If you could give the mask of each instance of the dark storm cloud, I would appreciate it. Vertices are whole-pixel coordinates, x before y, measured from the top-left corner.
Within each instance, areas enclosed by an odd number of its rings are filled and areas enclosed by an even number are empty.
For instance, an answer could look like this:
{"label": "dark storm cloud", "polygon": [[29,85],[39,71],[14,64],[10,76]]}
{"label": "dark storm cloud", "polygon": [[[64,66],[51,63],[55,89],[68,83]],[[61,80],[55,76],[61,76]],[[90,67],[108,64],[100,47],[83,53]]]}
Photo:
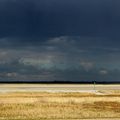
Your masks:
{"label": "dark storm cloud", "polygon": [[13,38],[11,39],[13,40],[9,42],[16,42],[20,44],[24,43],[23,44],[39,42],[44,41],[50,37],[57,37],[66,35],[69,36],[102,37],[107,37],[118,42],[118,40],[116,40],[119,35],[120,29],[119,19],[120,19],[119,1],[115,0],[116,1],[108,0],[90,0],[92,1],[86,0],[60,0],[62,1],[56,0],[23,0],[1,0],[0,3],[0,37],[3,38]]}
{"label": "dark storm cloud", "polygon": [[120,10],[119,6],[120,4],[119,0],[54,0],[0,0],[0,80],[12,80],[10,79],[17,80],[51,80],[49,81],[56,80],[74,80],[78,81],[85,80],[103,80],[108,81],[115,80],[120,81],[120,47],[119,49],[120,43],[119,36],[120,30]]}
{"label": "dark storm cloud", "polygon": [[113,10],[112,5],[112,1],[110,0],[90,0],[92,1],[86,0],[60,0],[62,1],[56,0],[26,0],[6,0],[4,1],[2,0],[0,6],[0,35],[1,37],[16,36],[24,36],[31,37],[29,36],[51,37],[67,35],[73,36],[77,35],[86,36],[111,36],[109,35],[113,32],[112,27],[112,25],[114,21],[112,21],[112,17],[114,17],[112,12]]}

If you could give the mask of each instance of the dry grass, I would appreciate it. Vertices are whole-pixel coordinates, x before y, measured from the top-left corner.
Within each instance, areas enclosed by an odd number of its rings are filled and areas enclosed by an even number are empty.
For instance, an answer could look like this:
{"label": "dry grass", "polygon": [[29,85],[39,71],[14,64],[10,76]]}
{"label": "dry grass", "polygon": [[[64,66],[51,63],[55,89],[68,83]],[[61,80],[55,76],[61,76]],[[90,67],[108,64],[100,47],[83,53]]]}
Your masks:
{"label": "dry grass", "polygon": [[[25,93],[8,93],[0,94],[0,119],[10,120],[17,119],[21,120],[22,119],[31,120],[29,119],[38,120],[46,119],[44,120],[64,119],[73,119],[94,118],[120,118],[120,90],[119,92],[111,91],[112,92],[108,95],[97,95],[89,93],[49,93],[45,92]],[[106,91],[101,91],[102,93]]]}

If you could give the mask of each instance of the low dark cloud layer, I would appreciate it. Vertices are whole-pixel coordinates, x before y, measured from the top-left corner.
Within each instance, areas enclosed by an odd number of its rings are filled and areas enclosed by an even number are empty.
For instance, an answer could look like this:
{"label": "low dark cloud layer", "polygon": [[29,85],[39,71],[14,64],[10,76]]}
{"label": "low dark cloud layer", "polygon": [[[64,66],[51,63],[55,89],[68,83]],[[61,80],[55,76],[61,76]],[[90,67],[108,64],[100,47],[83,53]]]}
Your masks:
{"label": "low dark cloud layer", "polygon": [[[106,43],[107,39],[99,38],[92,38],[82,37],[76,36],[78,37],[60,36],[62,37],[58,37],[50,38],[49,39],[42,42],[38,42],[38,46],[36,43],[27,45],[25,44],[21,44],[18,42],[20,44],[10,42],[10,44],[6,45],[8,47],[2,47],[1,45],[0,54],[0,80],[8,80],[6,81],[13,80],[24,81],[28,80],[47,81],[59,80],[64,81],[93,81],[93,79],[97,81],[119,81],[120,65],[120,58],[119,53],[120,55],[120,48],[111,43],[107,41]],[[9,39],[5,42],[9,41]]]}
{"label": "low dark cloud layer", "polygon": [[119,22],[120,18],[120,10],[119,6],[120,4],[119,0],[66,0],[1,0],[0,3],[0,81],[7,80],[5,81],[14,80],[22,81],[26,80],[49,81],[55,80],[68,81],[91,81],[95,80],[100,81],[120,81],[120,39],[120,26]]}

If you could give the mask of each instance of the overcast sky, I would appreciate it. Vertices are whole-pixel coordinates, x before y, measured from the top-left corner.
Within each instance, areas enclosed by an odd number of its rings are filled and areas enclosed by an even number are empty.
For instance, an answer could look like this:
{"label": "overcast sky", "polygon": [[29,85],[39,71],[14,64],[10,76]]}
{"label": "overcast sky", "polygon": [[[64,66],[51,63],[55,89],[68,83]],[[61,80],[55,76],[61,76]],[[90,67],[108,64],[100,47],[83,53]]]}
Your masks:
{"label": "overcast sky", "polygon": [[120,81],[120,6],[120,0],[0,0],[0,81],[8,81],[12,80],[21,81],[51,81],[55,80],[62,81],[94,81],[92,80],[101,81]]}

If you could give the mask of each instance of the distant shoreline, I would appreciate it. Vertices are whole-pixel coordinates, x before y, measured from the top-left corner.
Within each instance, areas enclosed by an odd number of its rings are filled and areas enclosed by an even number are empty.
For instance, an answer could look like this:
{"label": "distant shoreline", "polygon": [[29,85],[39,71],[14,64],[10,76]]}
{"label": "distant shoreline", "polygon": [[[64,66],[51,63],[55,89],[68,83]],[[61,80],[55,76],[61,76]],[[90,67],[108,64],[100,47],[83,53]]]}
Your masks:
{"label": "distant shoreline", "polygon": [[96,81],[86,82],[78,82],[64,81],[50,81],[52,82],[47,81],[43,82],[39,81],[0,81],[0,84],[95,84],[93,83],[98,84],[120,84],[120,82],[116,81],[112,82],[114,81],[110,82],[106,82],[102,81],[100,82]]}

